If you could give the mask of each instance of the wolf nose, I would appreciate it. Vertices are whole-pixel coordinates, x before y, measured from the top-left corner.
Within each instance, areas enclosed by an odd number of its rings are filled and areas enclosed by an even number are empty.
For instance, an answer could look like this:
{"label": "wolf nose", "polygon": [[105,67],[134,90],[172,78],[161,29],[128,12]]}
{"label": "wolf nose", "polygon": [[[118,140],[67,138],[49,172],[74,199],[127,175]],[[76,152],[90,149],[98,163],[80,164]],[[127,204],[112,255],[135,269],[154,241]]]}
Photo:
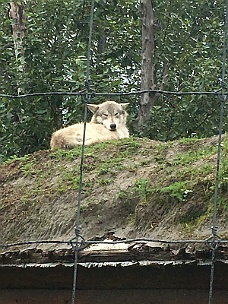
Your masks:
{"label": "wolf nose", "polygon": [[110,124],[110,129],[112,130],[116,130],[116,124]]}

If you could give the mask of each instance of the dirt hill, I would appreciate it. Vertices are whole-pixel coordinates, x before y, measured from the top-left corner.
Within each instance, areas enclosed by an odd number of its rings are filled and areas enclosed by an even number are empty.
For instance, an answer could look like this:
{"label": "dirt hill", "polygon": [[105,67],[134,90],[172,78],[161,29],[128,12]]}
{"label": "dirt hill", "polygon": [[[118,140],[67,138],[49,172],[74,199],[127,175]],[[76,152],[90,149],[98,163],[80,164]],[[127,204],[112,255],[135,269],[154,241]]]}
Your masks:
{"label": "dirt hill", "polygon": [[[98,144],[85,149],[85,155],[83,181],[83,187],[81,199],[81,233],[85,239],[91,239],[111,232],[121,238],[147,237],[167,240],[192,238],[201,239],[208,238],[211,234],[211,226],[213,217],[214,188],[217,157],[217,137],[205,139],[184,139],[177,141],[163,143],[145,139],[134,138]],[[67,241],[74,237],[74,230],[77,206],[81,148],[79,147],[73,150],[66,151],[58,150],[54,152],[48,151],[41,151],[19,158],[14,158],[0,165],[0,244],[22,241],[39,240],[62,240]],[[228,238],[228,139],[224,138],[223,145],[219,192],[217,205],[218,233],[222,238]]]}

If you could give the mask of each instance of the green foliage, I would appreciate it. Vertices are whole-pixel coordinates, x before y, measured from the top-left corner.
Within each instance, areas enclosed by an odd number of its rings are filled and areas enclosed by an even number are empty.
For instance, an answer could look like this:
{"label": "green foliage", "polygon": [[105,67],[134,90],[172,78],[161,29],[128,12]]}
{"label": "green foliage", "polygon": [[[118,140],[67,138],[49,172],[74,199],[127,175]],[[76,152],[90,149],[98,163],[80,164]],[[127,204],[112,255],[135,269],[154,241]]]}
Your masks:
{"label": "green foliage", "polygon": [[[63,90],[68,92],[79,91],[85,88],[90,12],[90,2],[76,0],[32,0],[26,1],[25,10],[27,31],[23,40],[24,53],[19,62],[15,59],[14,44],[11,29],[11,21],[8,16],[8,2],[3,2],[0,9],[1,26],[0,31],[0,94],[17,94],[18,88],[24,93],[59,91]],[[155,85],[158,90],[163,80],[164,69],[168,68],[168,77],[165,82],[164,89],[174,91],[210,91],[219,89],[221,75],[225,0],[196,2],[175,0],[176,1],[153,1],[157,23],[155,36],[156,46],[154,52],[155,62]],[[141,61],[141,14],[139,2],[133,1],[116,1],[96,1],[91,52],[91,88],[98,92],[132,91],[140,89]],[[51,133],[62,126],[83,120],[84,105],[80,97],[53,95],[14,99],[5,97],[0,99],[0,161],[14,154],[21,155],[48,148]],[[159,140],[171,140],[181,137],[206,137],[217,133],[220,101],[216,96],[189,95],[180,97],[169,95],[161,95],[152,109],[150,118],[140,135]],[[115,98],[116,101],[129,101],[129,125],[132,134],[137,134],[135,120],[139,107],[139,96]],[[224,130],[227,130],[228,116],[225,106]],[[105,98],[96,96],[92,102],[100,102]],[[23,71],[18,70],[19,64],[23,64]]]}
{"label": "green foliage", "polygon": [[148,194],[153,190],[149,187],[150,181],[147,179],[141,179],[143,178],[136,180],[133,188],[136,193],[139,194],[141,198],[147,199]]}
{"label": "green foliage", "polygon": [[206,159],[210,156],[213,155],[215,155],[217,151],[217,147],[212,145],[210,147],[199,149],[192,150],[190,149],[184,153],[177,153],[177,154],[174,159],[174,163],[177,164],[184,164],[196,162],[197,160]]}
{"label": "green foliage", "polygon": [[219,178],[220,184],[220,188],[222,192],[223,193],[227,195],[228,191],[228,164],[227,160],[228,156],[228,140],[227,138],[223,141],[221,149],[222,150],[221,157],[220,175]]}
{"label": "green foliage", "polygon": [[185,181],[181,182],[176,182],[172,184],[168,185],[170,186],[165,187],[160,190],[163,193],[167,193],[173,198],[180,202],[186,200],[187,196],[191,193],[193,192],[190,185],[189,186],[189,181]]}
{"label": "green foliage", "polygon": [[[222,65],[223,37],[224,23],[223,18],[225,2],[221,0],[210,4],[206,1],[197,2],[193,1],[170,1],[168,6],[166,1],[156,1],[155,6],[157,17],[159,21],[159,28],[156,33],[157,45],[155,56],[157,65],[156,72],[156,77],[161,83],[164,66],[168,66],[168,80],[165,85],[165,90],[176,91],[217,91],[220,87],[221,73]],[[218,127],[220,100],[217,96],[190,95],[181,97],[166,95],[161,96],[151,112],[151,117],[144,131],[147,136],[162,140],[172,140],[181,137],[189,137],[193,136],[201,137],[210,136],[218,133]],[[224,128],[227,129],[227,115],[225,115]],[[152,126],[148,131],[148,125]]]}

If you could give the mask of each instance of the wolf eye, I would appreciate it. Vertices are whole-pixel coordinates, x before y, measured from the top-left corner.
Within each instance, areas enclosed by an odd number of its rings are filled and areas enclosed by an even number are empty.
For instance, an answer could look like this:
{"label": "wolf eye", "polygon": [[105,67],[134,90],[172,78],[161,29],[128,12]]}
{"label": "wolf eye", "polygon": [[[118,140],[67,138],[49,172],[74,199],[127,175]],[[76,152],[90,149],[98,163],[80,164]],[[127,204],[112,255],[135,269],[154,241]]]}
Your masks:
{"label": "wolf eye", "polygon": [[102,116],[107,117],[108,117],[108,114],[104,113],[102,113]]}
{"label": "wolf eye", "polygon": [[115,116],[119,116],[119,113],[117,112],[116,111]]}

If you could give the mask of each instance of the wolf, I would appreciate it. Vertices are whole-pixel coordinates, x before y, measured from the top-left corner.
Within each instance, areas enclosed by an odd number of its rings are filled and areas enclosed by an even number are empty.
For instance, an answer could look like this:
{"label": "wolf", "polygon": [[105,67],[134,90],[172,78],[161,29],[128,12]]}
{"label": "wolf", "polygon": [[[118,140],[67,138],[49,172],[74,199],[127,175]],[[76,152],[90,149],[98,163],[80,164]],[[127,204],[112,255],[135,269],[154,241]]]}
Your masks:
{"label": "wolf", "polygon": [[[100,142],[108,140],[127,138],[129,137],[129,131],[126,125],[128,113],[125,110],[128,104],[129,103],[118,103],[114,101],[106,101],[98,105],[92,104],[87,104],[88,108],[93,114],[92,118],[90,122],[86,123],[85,136],[85,145],[91,145]],[[58,149],[71,149],[78,145],[82,145],[83,141],[84,123],[79,123],[63,128],[53,133],[51,138],[50,145],[51,150]]]}

